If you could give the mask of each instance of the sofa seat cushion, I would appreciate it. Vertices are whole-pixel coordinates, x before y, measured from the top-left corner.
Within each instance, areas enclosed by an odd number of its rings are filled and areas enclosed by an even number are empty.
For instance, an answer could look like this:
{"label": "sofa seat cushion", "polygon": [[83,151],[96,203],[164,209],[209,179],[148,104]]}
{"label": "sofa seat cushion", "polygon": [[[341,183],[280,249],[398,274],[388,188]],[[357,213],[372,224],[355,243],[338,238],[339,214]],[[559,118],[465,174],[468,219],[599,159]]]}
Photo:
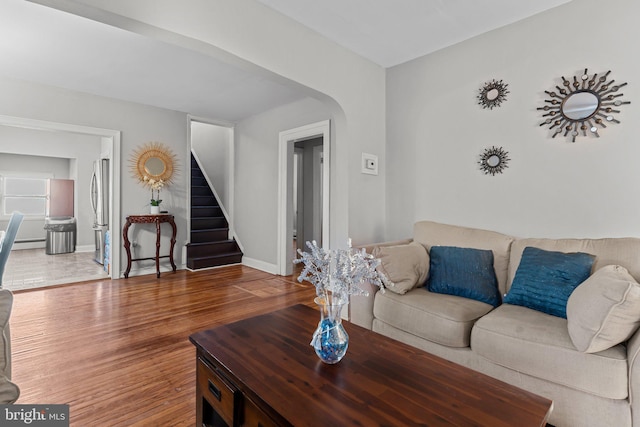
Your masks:
{"label": "sofa seat cushion", "polygon": [[416,288],[403,295],[388,292],[376,294],[374,302],[374,317],[385,323],[419,337],[445,346],[463,348],[469,346],[471,330],[475,321],[493,309],[491,305],[475,300],[452,295],[433,293],[424,288]]}
{"label": "sofa seat cushion", "polygon": [[471,348],[477,354],[494,363],[524,374],[561,384],[568,387],[609,399],[625,399],[628,395],[627,360],[625,346],[618,345],[604,351],[590,354],[578,351],[574,346],[568,333],[567,320],[524,307],[504,304],[476,322],[471,335]]}

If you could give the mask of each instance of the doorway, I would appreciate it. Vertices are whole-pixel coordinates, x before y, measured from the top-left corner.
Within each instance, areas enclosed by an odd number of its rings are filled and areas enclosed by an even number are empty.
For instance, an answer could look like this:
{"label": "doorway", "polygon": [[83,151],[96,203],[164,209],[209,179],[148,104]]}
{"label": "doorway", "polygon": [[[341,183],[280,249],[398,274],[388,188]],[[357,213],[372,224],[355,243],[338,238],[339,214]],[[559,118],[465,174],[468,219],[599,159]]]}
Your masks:
{"label": "doorway", "polygon": [[294,242],[296,247],[305,250],[305,241],[316,240],[321,247],[329,248],[329,221],[330,135],[330,122],[329,120],[285,131],[280,133],[279,207],[278,253],[278,269],[280,275],[291,275],[293,271],[293,261],[295,257]]}
{"label": "doorway", "polygon": [[315,241],[322,247],[322,213],[323,141],[323,137],[315,137],[307,140],[296,141],[294,145],[293,198],[294,214],[293,218],[294,238],[294,257],[298,257],[297,250],[307,251],[306,241]]}
{"label": "doorway", "polygon": [[[110,163],[110,186],[112,190],[109,195],[109,222],[111,230],[120,230],[120,205],[119,198],[120,176],[120,132],[112,130],[8,116],[0,116],[0,126],[9,129],[32,131],[42,131],[56,135],[64,135],[59,139],[64,140],[66,135],[70,140],[79,135],[91,136],[91,143],[96,142],[100,144],[99,150],[102,157],[112,159]],[[53,270],[47,267],[43,270],[46,274],[40,274],[33,268],[26,272],[15,270],[14,280],[19,288],[39,287],[94,278],[94,271],[97,265],[102,271],[101,275],[95,274],[95,278],[105,277],[103,266],[98,266],[93,260],[93,245],[85,244],[86,248],[78,247],[75,253],[54,255],[47,260],[51,261],[55,256],[59,264],[60,276],[49,275]],[[53,144],[26,143],[14,144],[9,152],[22,156],[60,157],[64,155]],[[109,250],[110,268],[106,276],[119,278],[120,260],[120,233],[112,232]],[[91,162],[81,161],[67,153],[69,166],[70,173],[69,178],[78,180],[78,170],[82,167],[88,180],[90,173],[83,169],[91,168]],[[81,187],[74,186],[74,211],[77,216],[83,215],[87,209],[82,205],[77,205],[81,194],[88,194],[88,184]],[[86,269],[91,273],[85,276],[85,269],[77,269],[72,277],[68,273],[79,263],[86,263],[90,266]],[[20,260],[16,257],[17,267],[22,267]],[[42,244],[40,238],[33,247]],[[12,261],[10,256],[7,269]],[[64,148],[68,151],[74,149]]]}

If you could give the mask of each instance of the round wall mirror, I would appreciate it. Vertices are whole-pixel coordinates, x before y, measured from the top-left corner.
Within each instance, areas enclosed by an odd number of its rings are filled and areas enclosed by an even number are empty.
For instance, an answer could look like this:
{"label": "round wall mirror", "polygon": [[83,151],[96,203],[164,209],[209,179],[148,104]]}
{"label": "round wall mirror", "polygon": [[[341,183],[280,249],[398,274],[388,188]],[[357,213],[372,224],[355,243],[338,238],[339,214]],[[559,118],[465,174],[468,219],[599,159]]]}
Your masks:
{"label": "round wall mirror", "polygon": [[499,165],[501,161],[499,156],[495,155],[491,155],[486,161],[487,165],[491,167],[495,167]]}
{"label": "round wall mirror", "polygon": [[486,95],[486,98],[490,101],[492,101],[496,99],[499,95],[500,94],[498,90],[494,88],[494,89],[489,90]]}
{"label": "round wall mirror", "polygon": [[145,161],[144,168],[146,172],[151,176],[159,176],[163,174],[166,169],[166,165],[162,159],[157,157],[150,157]]}
{"label": "round wall mirror", "polygon": [[590,91],[582,91],[578,92],[575,92],[567,96],[563,101],[561,109],[563,114],[570,119],[575,120],[583,120],[588,118],[594,114],[597,110],[600,102],[598,96],[594,93]]}
{"label": "round wall mirror", "polygon": [[173,178],[175,167],[175,156],[170,149],[163,144],[158,142],[149,142],[137,148],[132,154],[130,161],[131,170],[133,175],[145,186],[151,186],[150,182],[163,181],[165,185],[169,184]]}
{"label": "round wall mirror", "polygon": [[543,112],[542,116],[544,120],[539,126],[547,126],[552,132],[552,138],[563,133],[565,137],[570,137],[573,143],[579,135],[585,136],[590,135],[599,138],[599,130],[606,127],[606,123],[621,123],[613,116],[621,111],[615,108],[631,102],[621,100],[622,94],[617,91],[628,83],[614,84],[616,80],[608,80],[611,70],[600,76],[597,73],[589,76],[587,68],[581,76],[574,75],[571,81],[562,77],[562,86],[556,85],[557,91],[544,91],[548,96],[543,107],[536,108]]}
{"label": "round wall mirror", "polygon": [[508,85],[501,80],[499,81],[493,80],[487,83],[481,88],[477,97],[478,99],[478,103],[486,109],[492,109],[499,106],[502,102],[506,100],[506,96],[509,92],[507,89]]}
{"label": "round wall mirror", "polygon": [[508,166],[509,159],[508,152],[501,147],[492,146],[491,148],[488,148],[483,151],[478,162],[482,171],[486,174],[494,175],[503,173],[503,172]]}

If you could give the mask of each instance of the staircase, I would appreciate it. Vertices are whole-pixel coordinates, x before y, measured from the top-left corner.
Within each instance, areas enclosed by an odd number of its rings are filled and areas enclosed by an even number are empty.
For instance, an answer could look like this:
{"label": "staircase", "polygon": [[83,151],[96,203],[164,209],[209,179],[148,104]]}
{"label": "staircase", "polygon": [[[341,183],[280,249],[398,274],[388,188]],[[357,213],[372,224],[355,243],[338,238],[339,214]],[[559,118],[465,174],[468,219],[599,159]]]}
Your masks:
{"label": "staircase", "polygon": [[219,266],[240,263],[243,255],[235,239],[229,239],[229,225],[216,199],[195,159],[192,154],[191,159],[191,229],[190,242],[187,246],[187,267],[192,270]]}

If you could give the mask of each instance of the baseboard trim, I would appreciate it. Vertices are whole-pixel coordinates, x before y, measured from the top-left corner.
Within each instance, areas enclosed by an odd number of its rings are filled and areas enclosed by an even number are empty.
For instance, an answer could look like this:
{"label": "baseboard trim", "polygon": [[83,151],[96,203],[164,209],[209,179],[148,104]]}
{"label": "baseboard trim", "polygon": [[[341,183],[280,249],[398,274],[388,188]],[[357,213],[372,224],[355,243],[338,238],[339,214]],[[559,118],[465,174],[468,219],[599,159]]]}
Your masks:
{"label": "baseboard trim", "polygon": [[253,268],[272,274],[279,275],[279,270],[277,265],[254,259],[243,256],[242,260],[242,264],[249,267]]}

